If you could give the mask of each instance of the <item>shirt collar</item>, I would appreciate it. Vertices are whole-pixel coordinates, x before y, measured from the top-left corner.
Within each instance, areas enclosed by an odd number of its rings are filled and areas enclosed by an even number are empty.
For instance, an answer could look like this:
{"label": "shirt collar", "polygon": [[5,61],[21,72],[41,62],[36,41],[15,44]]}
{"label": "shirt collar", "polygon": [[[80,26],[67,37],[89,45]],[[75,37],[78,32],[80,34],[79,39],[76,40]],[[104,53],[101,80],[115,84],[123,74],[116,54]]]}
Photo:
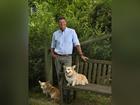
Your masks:
{"label": "shirt collar", "polygon": [[[69,28],[66,27],[63,32],[65,31]],[[62,32],[62,31],[63,30],[59,29],[60,32]]]}

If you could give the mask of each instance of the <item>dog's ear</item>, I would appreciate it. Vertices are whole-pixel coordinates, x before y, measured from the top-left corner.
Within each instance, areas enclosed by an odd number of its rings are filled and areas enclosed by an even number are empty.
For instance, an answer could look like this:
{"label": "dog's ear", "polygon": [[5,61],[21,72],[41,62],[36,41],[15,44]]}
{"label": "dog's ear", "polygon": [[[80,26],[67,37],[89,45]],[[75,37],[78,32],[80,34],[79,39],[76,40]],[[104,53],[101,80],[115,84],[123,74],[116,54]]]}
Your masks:
{"label": "dog's ear", "polygon": [[41,83],[40,79],[38,82],[41,84]]}
{"label": "dog's ear", "polygon": [[73,65],[72,68],[75,69],[76,67],[76,65]]}

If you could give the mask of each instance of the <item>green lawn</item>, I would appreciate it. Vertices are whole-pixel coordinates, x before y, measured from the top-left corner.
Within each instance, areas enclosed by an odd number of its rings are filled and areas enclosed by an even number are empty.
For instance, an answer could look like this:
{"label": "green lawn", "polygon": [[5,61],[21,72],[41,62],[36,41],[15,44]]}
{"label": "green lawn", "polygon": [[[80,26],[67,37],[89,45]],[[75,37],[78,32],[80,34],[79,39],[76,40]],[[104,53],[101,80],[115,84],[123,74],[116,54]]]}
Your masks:
{"label": "green lawn", "polygon": [[[99,95],[95,95],[94,93],[90,92],[84,92],[86,91],[82,92],[81,91],[77,92],[77,98],[70,104],[67,105],[111,105],[111,97],[107,97]],[[57,105],[59,104],[52,103],[44,94],[40,93],[30,93],[29,96],[29,105]]]}

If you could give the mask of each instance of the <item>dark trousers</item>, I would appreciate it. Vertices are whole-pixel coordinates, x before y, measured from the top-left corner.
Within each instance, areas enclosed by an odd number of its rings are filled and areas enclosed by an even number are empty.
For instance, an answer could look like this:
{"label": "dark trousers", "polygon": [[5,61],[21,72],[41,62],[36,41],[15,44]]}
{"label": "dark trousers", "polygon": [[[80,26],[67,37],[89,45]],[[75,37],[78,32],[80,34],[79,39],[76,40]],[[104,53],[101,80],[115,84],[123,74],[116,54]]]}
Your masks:
{"label": "dark trousers", "polygon": [[[63,69],[64,71],[63,66],[63,65],[68,66],[72,66],[72,56],[58,56],[55,60],[55,66],[58,80],[58,84],[60,80],[60,72],[64,72]],[[63,94],[64,102],[68,103],[70,102],[67,102],[71,100],[73,96],[73,92],[69,90],[63,90]],[[65,86],[67,82],[64,76],[64,84]]]}
{"label": "dark trousers", "polygon": [[55,60],[55,66],[58,80],[60,80],[60,78],[59,73],[63,71],[63,65],[67,66],[71,66],[72,64],[72,56],[58,56]]}

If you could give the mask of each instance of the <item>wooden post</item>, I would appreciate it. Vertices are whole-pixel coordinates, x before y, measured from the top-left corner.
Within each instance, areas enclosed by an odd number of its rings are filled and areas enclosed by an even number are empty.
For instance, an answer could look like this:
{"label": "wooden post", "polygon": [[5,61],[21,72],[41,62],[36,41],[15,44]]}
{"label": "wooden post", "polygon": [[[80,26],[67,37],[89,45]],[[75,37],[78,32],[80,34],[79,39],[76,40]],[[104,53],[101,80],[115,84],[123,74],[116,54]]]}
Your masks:
{"label": "wooden post", "polygon": [[86,62],[84,62],[84,73],[83,74],[87,76],[88,76],[88,63]]}
{"label": "wooden post", "polygon": [[55,66],[54,59],[52,59],[52,76],[51,74],[53,83],[54,86],[58,86],[59,85],[58,82],[57,74]]}
{"label": "wooden post", "polygon": [[97,70],[97,63],[94,63],[93,65],[93,69],[92,76],[93,74],[92,83],[95,83],[97,81],[96,77],[97,79],[97,74],[96,76]]}
{"label": "wooden post", "polygon": [[83,68],[84,64],[81,60],[80,62],[79,71],[79,73],[83,73]]}
{"label": "wooden post", "polygon": [[106,75],[107,65],[105,64],[103,65],[103,69],[102,80],[102,84],[105,85],[106,83]]}
{"label": "wooden post", "polygon": [[77,67],[76,66],[76,71],[79,72],[79,57],[80,56],[76,55],[76,62],[75,63]]}
{"label": "wooden post", "polygon": [[45,68],[46,76],[46,80],[48,80],[52,82],[52,62],[51,55],[49,51],[47,44],[45,47]]}
{"label": "wooden post", "polygon": [[99,63],[98,65],[97,78],[97,84],[100,84],[101,76],[101,70],[102,64]]}
{"label": "wooden post", "polygon": [[107,78],[107,85],[111,85],[110,84],[111,79],[110,81],[111,78],[111,69],[112,69],[111,65],[108,65]]}
{"label": "wooden post", "polygon": [[88,75],[87,78],[88,76],[88,81],[91,82],[92,74],[92,63],[89,63]]}

